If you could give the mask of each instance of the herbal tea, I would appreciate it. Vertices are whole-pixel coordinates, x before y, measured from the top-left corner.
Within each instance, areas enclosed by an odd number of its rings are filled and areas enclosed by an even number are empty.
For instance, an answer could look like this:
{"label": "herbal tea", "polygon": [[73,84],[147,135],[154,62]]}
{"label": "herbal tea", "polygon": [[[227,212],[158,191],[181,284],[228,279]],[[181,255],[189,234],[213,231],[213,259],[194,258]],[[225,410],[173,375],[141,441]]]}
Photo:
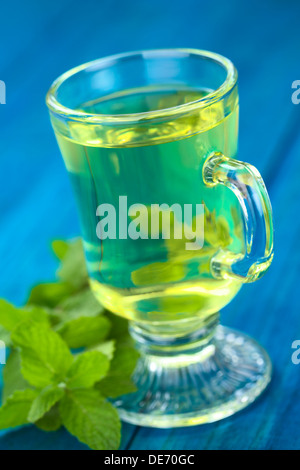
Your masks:
{"label": "herbal tea", "polygon": [[[169,322],[196,317],[204,322],[232,299],[240,288],[240,282],[232,279],[216,280],[209,269],[211,260],[218,250],[223,249],[240,254],[244,249],[243,225],[239,204],[234,194],[224,186],[208,187],[204,184],[202,174],[203,164],[212,151],[220,151],[232,158],[236,153],[238,126],[238,104],[227,116],[224,110],[224,101],[218,101],[207,108],[202,108],[190,115],[186,114],[164,122],[162,117],[152,121],[150,127],[144,118],[138,124],[125,126],[90,124],[73,121],[69,121],[69,133],[59,131],[59,125],[55,123],[56,136],[71,178],[77,201],[83,234],[86,257],[92,288],[100,302],[106,307],[117,314],[139,322]],[[80,110],[91,114],[120,115],[167,109],[197,100],[207,95],[208,90],[196,90],[185,87],[169,87],[165,85],[122,92],[81,104]],[[99,239],[96,232],[99,221],[96,211],[100,204],[109,204],[115,207],[118,214],[120,196],[127,196],[127,205],[142,204],[147,208],[147,224],[139,223],[140,238],[120,237]],[[186,250],[186,232],[182,226],[182,239],[175,238],[173,229],[182,223],[171,210],[169,216],[171,228],[169,237],[165,237],[163,223],[157,224],[155,238],[149,236],[153,226],[153,214],[150,209],[153,204],[165,207],[204,204],[204,235],[203,246],[193,250]],[[194,231],[198,217],[195,213],[189,228]],[[128,224],[135,223],[135,218],[125,214]],[[118,234],[120,221],[119,215],[116,220]]]}

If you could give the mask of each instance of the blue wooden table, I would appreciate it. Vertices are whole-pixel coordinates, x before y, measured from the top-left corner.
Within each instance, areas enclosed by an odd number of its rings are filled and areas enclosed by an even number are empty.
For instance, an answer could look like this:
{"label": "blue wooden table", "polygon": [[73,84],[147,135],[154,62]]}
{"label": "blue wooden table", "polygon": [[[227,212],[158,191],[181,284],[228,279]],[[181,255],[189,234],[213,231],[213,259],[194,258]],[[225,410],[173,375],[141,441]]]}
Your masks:
{"label": "blue wooden table", "polygon": [[[68,179],[50,125],[44,100],[46,91],[53,79],[73,66],[108,54],[145,48],[172,47],[194,47],[218,52],[232,59],[239,71],[241,113],[240,124],[240,158],[257,166],[266,181],[273,205],[275,228],[275,259],[269,272],[261,281],[245,287],[223,313],[222,323],[247,332],[261,342],[270,353],[274,366],[273,381],[267,392],[253,405],[244,411],[219,423],[183,429],[159,430],[123,425],[122,449],[195,450],[200,449],[300,449],[300,366],[292,364],[292,342],[300,338],[300,318],[299,285],[300,253],[299,245],[300,229],[300,107],[291,103],[292,82],[300,78],[300,52],[299,1],[274,0],[243,2],[236,0],[205,2],[201,0],[160,0],[123,2],[119,0],[85,1],[64,0],[47,2],[17,0],[1,3],[0,54],[0,79],[5,81],[7,89],[7,105],[0,105],[0,218],[1,222],[0,241],[0,296],[18,304],[23,302],[30,287],[41,280],[45,281],[54,279],[56,263],[49,250],[50,241],[55,238],[69,238],[79,233],[76,210]],[[0,438],[0,449],[82,449],[86,448],[65,432],[46,433],[30,427],[2,434]]]}

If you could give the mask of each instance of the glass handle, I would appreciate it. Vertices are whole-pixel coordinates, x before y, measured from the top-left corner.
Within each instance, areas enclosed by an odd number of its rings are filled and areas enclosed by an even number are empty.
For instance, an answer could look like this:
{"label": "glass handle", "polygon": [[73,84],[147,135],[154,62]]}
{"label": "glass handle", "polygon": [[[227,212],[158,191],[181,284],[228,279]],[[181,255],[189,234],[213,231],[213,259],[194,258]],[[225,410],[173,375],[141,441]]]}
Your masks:
{"label": "glass handle", "polygon": [[272,262],[273,254],[273,231],[272,210],[270,200],[263,180],[257,169],[251,165],[225,156],[221,152],[216,152],[206,160],[203,169],[203,177],[205,184],[212,187],[221,184],[232,190],[236,195],[241,206],[244,220],[245,236],[245,253],[238,254],[221,249],[213,257],[211,263],[211,269],[215,278],[233,278],[245,283],[253,282],[260,278],[267,270]]}

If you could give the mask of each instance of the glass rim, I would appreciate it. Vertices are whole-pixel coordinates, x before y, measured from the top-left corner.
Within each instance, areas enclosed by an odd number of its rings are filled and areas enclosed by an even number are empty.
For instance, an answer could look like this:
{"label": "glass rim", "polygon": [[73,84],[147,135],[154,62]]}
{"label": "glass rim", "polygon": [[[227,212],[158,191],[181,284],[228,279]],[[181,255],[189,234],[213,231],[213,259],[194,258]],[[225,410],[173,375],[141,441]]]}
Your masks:
{"label": "glass rim", "polygon": [[[234,87],[237,82],[237,71],[231,60],[219,54],[204,50],[189,48],[169,48],[165,49],[156,49],[127,52],[108,56],[88,62],[73,68],[58,77],[52,84],[46,96],[46,103],[50,111],[53,113],[74,121],[85,122],[96,124],[110,123],[123,124],[155,119],[162,117],[174,117],[178,115],[206,107],[225,97]],[[200,99],[171,107],[162,109],[136,113],[120,114],[94,114],[69,108],[61,104],[57,99],[55,95],[59,88],[66,80],[80,72],[89,68],[94,67],[113,66],[118,61],[140,55],[146,58],[164,56],[168,57],[177,55],[187,56],[192,54],[206,60],[210,60],[222,66],[227,72],[226,78],[218,88]]]}

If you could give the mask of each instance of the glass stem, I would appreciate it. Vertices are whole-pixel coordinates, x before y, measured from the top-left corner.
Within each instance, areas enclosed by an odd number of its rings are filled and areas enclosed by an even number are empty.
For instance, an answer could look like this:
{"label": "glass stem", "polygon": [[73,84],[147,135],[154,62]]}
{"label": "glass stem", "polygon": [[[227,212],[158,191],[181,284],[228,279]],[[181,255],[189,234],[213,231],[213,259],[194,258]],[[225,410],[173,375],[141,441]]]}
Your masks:
{"label": "glass stem", "polygon": [[181,363],[185,355],[190,364],[192,357],[190,356],[196,355],[195,360],[199,361],[199,354],[206,358],[209,351],[213,352],[214,347],[211,341],[214,336],[217,327],[219,323],[219,312],[212,315],[204,321],[199,319],[194,319],[182,322],[180,331],[177,324],[176,333],[171,331],[171,325],[162,325],[144,324],[132,322],[130,325],[130,333],[136,344],[137,348],[140,352],[142,356],[151,356],[153,360],[161,358],[165,363],[169,357],[173,362],[177,360]]}

